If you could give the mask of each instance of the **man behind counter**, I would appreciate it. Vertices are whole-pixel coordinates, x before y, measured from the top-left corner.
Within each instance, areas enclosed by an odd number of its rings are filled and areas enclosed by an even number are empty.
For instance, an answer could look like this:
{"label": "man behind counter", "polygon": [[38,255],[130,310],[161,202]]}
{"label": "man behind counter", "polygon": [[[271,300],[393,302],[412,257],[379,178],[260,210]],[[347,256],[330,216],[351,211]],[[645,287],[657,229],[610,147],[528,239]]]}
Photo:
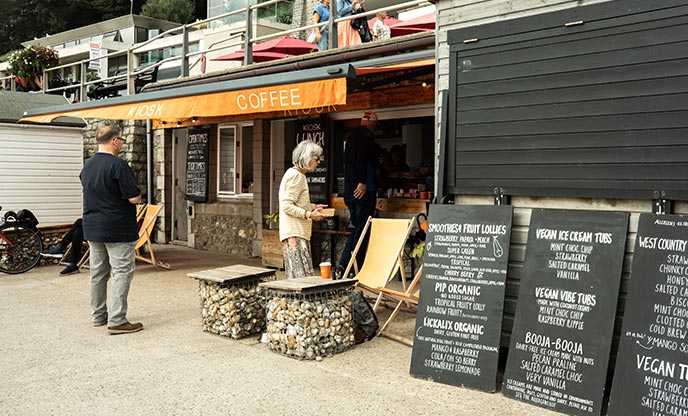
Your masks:
{"label": "man behind counter", "polygon": [[[368,217],[373,215],[376,206],[375,169],[378,158],[379,148],[375,142],[374,130],[378,120],[377,115],[371,111],[366,111],[362,116],[360,127],[354,130],[345,143],[344,160],[344,202],[349,210],[350,220],[355,229],[348,237],[337,269],[335,273],[335,278],[341,278],[351,258],[352,252],[361,235]],[[363,264],[368,242],[367,237],[363,242],[356,256],[356,260],[359,267]]]}

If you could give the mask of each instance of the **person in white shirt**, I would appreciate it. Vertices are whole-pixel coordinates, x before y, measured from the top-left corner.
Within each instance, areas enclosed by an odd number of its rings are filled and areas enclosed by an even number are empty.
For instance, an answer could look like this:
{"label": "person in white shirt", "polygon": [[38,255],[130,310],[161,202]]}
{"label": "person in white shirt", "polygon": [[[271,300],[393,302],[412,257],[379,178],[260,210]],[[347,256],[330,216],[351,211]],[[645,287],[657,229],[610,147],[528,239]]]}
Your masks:
{"label": "person in white shirt", "polygon": [[326,205],[315,205],[310,202],[306,173],[314,171],[320,162],[323,151],[320,146],[307,140],[299,143],[292,153],[292,162],[294,166],[286,171],[281,181],[279,189],[279,236],[283,248],[285,268],[285,274],[287,278],[302,278],[314,275],[310,245],[313,220],[318,221],[325,219],[325,215],[321,211]]}
{"label": "person in white shirt", "polygon": [[388,40],[391,36],[391,31],[384,21],[387,17],[386,11],[382,11],[376,14],[377,19],[373,26],[373,40],[377,41]]}

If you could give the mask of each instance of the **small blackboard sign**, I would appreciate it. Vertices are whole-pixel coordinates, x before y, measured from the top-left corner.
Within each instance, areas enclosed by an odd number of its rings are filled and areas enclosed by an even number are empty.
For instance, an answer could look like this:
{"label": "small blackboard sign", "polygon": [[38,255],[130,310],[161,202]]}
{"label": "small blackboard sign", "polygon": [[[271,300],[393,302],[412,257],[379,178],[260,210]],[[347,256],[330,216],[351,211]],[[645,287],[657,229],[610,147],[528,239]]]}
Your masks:
{"label": "small blackboard sign", "polygon": [[423,274],[420,285],[421,292],[416,323],[410,373],[415,377],[429,379],[446,384],[469,387],[485,391],[495,391],[509,245],[511,232],[512,206],[501,206],[431,205],[429,211]]}
{"label": "small blackboard sign", "polygon": [[612,385],[608,415],[661,416],[688,414],[688,216],[640,214],[630,279],[619,348]]}
{"label": "small blackboard sign", "polygon": [[317,144],[323,148],[323,154],[320,162],[314,171],[307,174],[307,178],[311,203],[324,204],[328,204],[329,175],[328,174],[328,159],[327,157],[331,141],[329,125],[329,120],[325,118],[318,119],[297,120],[295,131],[296,138],[295,145],[305,140],[309,140]]}
{"label": "small blackboard sign", "polygon": [[210,130],[206,128],[189,129],[188,140],[186,170],[186,192],[185,199],[197,202],[206,202],[208,198],[208,183],[209,161],[209,136]]}
{"label": "small blackboard sign", "polygon": [[613,331],[628,224],[628,213],[554,210],[532,210],[532,212],[518,301],[503,384],[503,394],[528,403],[571,415],[599,415],[601,410]]}

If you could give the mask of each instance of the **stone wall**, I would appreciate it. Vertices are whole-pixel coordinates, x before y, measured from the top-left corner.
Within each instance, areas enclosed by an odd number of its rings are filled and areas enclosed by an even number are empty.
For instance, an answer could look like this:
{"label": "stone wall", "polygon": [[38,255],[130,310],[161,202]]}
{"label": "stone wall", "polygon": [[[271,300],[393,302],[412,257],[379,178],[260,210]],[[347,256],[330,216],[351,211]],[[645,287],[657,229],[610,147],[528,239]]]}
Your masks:
{"label": "stone wall", "polygon": [[[300,27],[311,24],[315,7],[321,2],[318,0],[295,0],[294,3],[292,24],[292,28]],[[292,34],[291,36],[303,39],[305,40],[309,31],[304,31],[302,32]]]}
{"label": "stone wall", "polygon": [[257,236],[257,229],[256,224],[253,220],[253,200],[242,201],[234,199],[231,203],[219,202],[204,204],[195,204],[195,217],[192,221],[190,233],[194,233],[194,248],[199,249],[241,255],[249,257],[253,255],[253,242]]}

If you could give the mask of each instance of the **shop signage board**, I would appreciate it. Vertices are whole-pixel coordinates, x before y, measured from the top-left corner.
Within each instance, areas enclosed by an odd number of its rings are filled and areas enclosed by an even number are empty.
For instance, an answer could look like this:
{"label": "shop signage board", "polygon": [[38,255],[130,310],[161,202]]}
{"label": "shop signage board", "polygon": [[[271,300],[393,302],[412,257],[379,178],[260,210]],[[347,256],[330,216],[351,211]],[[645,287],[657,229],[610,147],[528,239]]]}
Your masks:
{"label": "shop signage board", "polygon": [[511,233],[512,206],[430,205],[425,253],[410,372],[415,377],[434,380],[441,383],[472,388],[487,391],[495,391],[509,246]]}
{"label": "shop signage board", "polygon": [[209,148],[209,136],[210,130],[206,128],[189,129],[188,140],[186,170],[186,194],[185,199],[197,202],[206,202],[208,197]]}
{"label": "shop signage board", "polygon": [[329,119],[324,118],[316,119],[297,120],[295,128],[296,140],[295,145],[305,140],[309,140],[317,144],[323,148],[323,154],[320,162],[314,172],[310,172],[306,175],[308,183],[310,198],[312,203],[327,204],[329,199],[328,160],[327,156],[332,142],[330,135],[329,123]]}
{"label": "shop signage board", "polygon": [[538,209],[532,212],[516,312],[503,384],[503,394],[528,403],[571,415],[597,415],[601,413],[623,262],[628,224],[628,213]]}
{"label": "shop signage board", "polygon": [[688,414],[688,216],[641,214],[639,221],[620,342],[612,385],[608,415],[612,416],[633,415],[662,416]]}

